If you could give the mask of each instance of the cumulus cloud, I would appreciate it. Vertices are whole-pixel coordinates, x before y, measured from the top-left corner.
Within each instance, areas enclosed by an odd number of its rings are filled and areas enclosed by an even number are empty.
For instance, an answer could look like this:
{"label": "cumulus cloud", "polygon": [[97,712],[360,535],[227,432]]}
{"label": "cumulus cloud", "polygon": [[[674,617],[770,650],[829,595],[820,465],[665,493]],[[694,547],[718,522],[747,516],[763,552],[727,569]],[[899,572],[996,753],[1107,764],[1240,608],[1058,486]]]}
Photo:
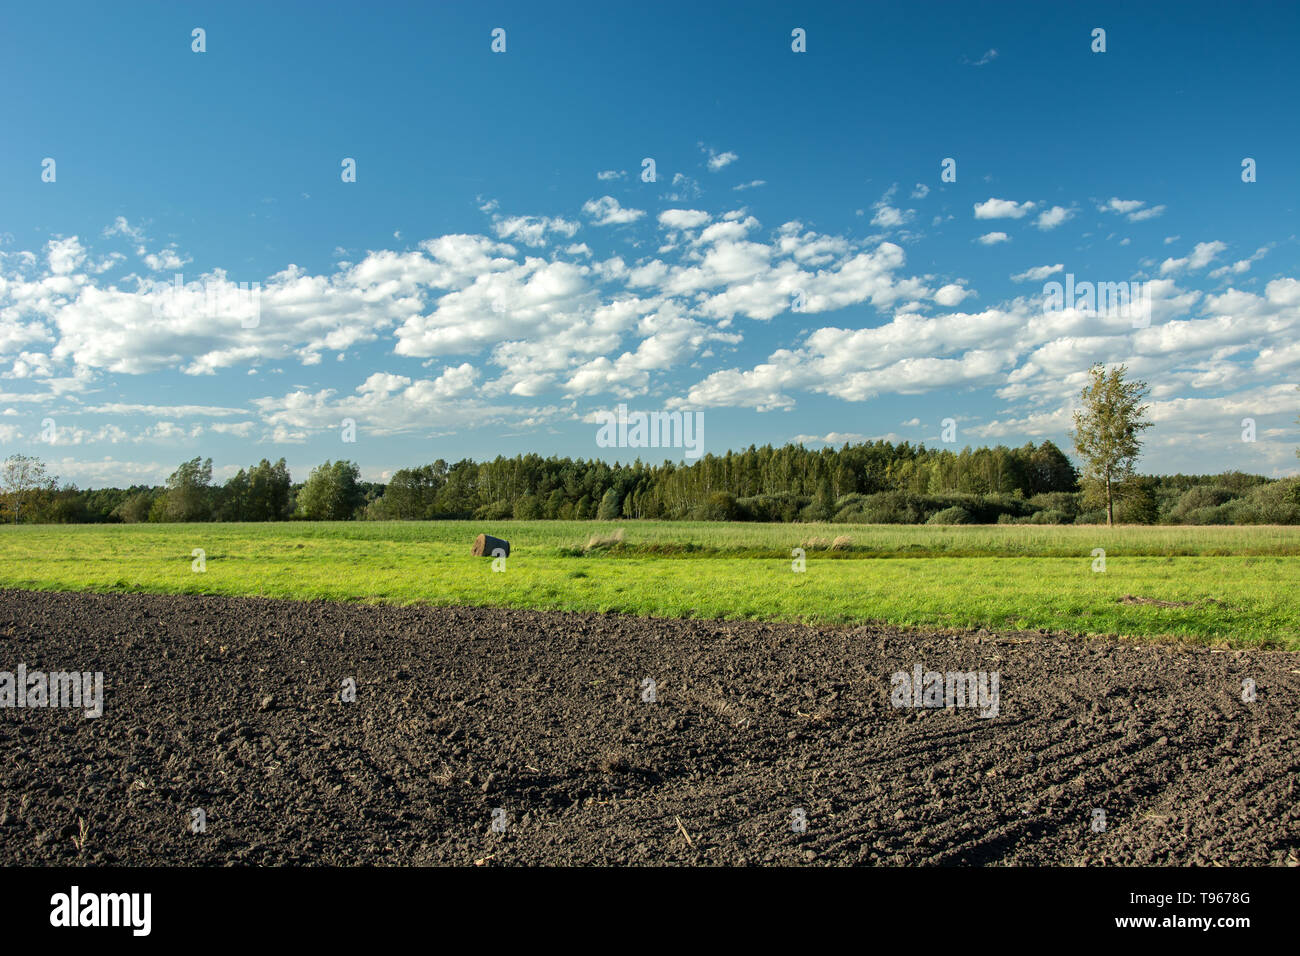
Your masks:
{"label": "cumulus cloud", "polygon": [[1059,264],[1034,267],[1010,277],[1014,282],[1035,281],[1044,281],[1054,274],[1064,271],[1064,264]]}
{"label": "cumulus cloud", "polygon": [[1041,230],[1051,230],[1061,225],[1073,216],[1073,211],[1062,206],[1054,206],[1039,214],[1034,225]]}
{"label": "cumulus cloud", "polygon": [[155,253],[147,253],[142,256],[142,260],[149,270],[155,272],[173,272],[184,267],[188,263],[192,261],[189,257],[180,255],[173,244]]}
{"label": "cumulus cloud", "polygon": [[65,457],[48,461],[47,466],[50,472],[59,476],[61,481],[72,482],[84,487],[114,487],[125,488],[138,484],[161,485],[175,469],[175,464],[165,464],[157,462],[126,461],[107,456],[97,459]]}
{"label": "cumulus cloud", "polygon": [[[796,220],[766,225],[746,209],[663,208],[648,246],[645,233],[586,229],[583,243],[570,241],[583,226],[564,215],[503,215],[496,202],[484,202],[491,235],[443,234],[406,249],[354,253],[321,274],[290,265],[258,281],[257,313],[238,309],[238,282],[218,268],[193,277],[195,288],[131,277],[112,282],[95,270],[101,257],[77,237],[57,237],[29,252],[0,253],[0,370],[13,385],[0,396],[5,434],[16,441],[33,432],[29,410],[64,401],[67,444],[189,443],[215,436],[233,440],[302,443],[351,416],[375,434],[421,434],[484,426],[525,429],[575,418],[579,401],[652,395],[670,407],[792,408],[812,394],[853,402],[933,390],[989,389],[1003,404],[994,421],[974,424],[988,435],[1056,434],[1091,362],[1123,362],[1155,384],[1159,403],[1176,403],[1192,389],[1215,396],[1241,395],[1300,377],[1300,280],[1279,276],[1254,293],[1218,284],[1214,295],[1185,285],[1225,259],[1226,243],[1201,242],[1181,258],[1149,263],[1152,325],[1141,330],[1114,316],[1073,309],[1046,312],[1041,294],[962,309],[976,295],[968,278],[915,274],[900,244],[818,231]],[[257,390],[258,399],[164,404],[114,398],[79,399],[114,375],[132,376],[177,370],[192,375],[262,373],[240,382],[269,382],[280,372],[354,355],[371,350],[363,377]],[[977,205],[977,218],[1021,218],[1037,210],[1035,225],[1062,218],[1069,208],[992,199]],[[583,222],[607,226],[646,216],[604,196],[583,206]],[[105,230],[104,241],[143,242],[143,230],[122,218]],[[1221,264],[1209,276],[1231,280],[1268,251],[1265,246],[1247,258]],[[1064,270],[1061,263],[1031,267],[1010,279],[1039,283]],[[1127,216],[1148,209],[1143,201],[1114,199],[1106,212]],[[874,207],[882,222],[909,214],[892,205],[893,188]],[[756,352],[748,334],[769,321],[766,345]],[[988,245],[1010,240],[1002,231],[975,240]]]}
{"label": "cumulus cloud", "polygon": [[[8,341],[52,347],[13,353],[11,373],[59,381],[53,370],[68,363],[79,371],[140,375],[174,367],[193,375],[213,375],[242,364],[249,371],[287,359],[308,367],[375,343],[406,359],[479,354],[496,373],[477,382],[474,396],[531,398],[552,390],[571,396],[640,393],[651,387],[654,377],[719,345],[735,346],[743,336],[727,327],[736,319],[766,320],[798,310],[811,314],[864,304],[880,309],[930,298],[953,305],[972,293],[957,281],[934,291],[923,279],[903,274],[903,249],[889,242],[863,248],[845,237],[818,233],[791,222],[766,235],[757,219],[739,209],[717,215],[698,209],[669,209],[659,215],[660,226],[687,236],[674,258],[596,258],[587,244],[566,245],[546,259],[519,251],[577,231],[577,223],[561,217],[500,215],[496,202],[485,202],[496,236],[444,235],[403,251],[374,250],[355,262],[343,260],[332,274],[312,274],[293,266],[260,281],[256,308],[224,310],[226,300],[238,301],[238,285],[219,269],[184,285],[146,282],[134,288],[96,282],[84,273],[54,273],[86,258],[79,246],[66,240],[46,258],[47,277],[6,278],[3,319],[40,312],[40,322],[12,322]],[[321,389],[291,391],[282,410],[259,405],[277,440],[301,442],[310,431],[302,409],[363,405],[381,381],[366,382],[356,396],[323,395]],[[600,221],[643,212],[623,210],[611,200],[586,209]],[[216,433],[236,435],[247,428],[237,423]],[[133,409],[156,417],[164,406]],[[114,234],[132,227],[115,223]]]}
{"label": "cumulus cloud", "polygon": [[77,237],[73,236],[65,240],[51,240],[47,245],[47,260],[50,272],[57,276],[67,275],[82,265],[86,257],[85,251]]}
{"label": "cumulus cloud", "polygon": [[1020,203],[1010,200],[991,198],[986,201],[974,204],[974,214],[976,219],[990,219],[1007,218],[1018,219],[1022,218],[1035,208],[1035,203],[1031,201]]}
{"label": "cumulus cloud", "polygon": [[702,192],[698,182],[694,178],[679,172],[674,174],[671,183],[671,188],[663,197],[670,202],[687,202],[692,201],[700,196]]}
{"label": "cumulus cloud", "polygon": [[1112,197],[1111,199],[1097,206],[1099,211],[1123,214],[1131,213],[1145,205],[1144,200],[1126,200],[1116,197]]}
{"label": "cumulus cloud", "polygon": [[625,224],[637,221],[645,214],[643,210],[622,207],[617,199],[608,195],[598,199],[588,200],[583,207],[583,212],[592,220],[593,224],[599,226]]}
{"label": "cumulus cloud", "polygon": [[708,157],[707,162],[708,169],[712,172],[718,172],[739,159],[738,155],[735,152],[729,151],[719,153],[709,147],[707,150]]}
{"label": "cumulus cloud", "polygon": [[1163,214],[1166,208],[1163,204],[1130,213],[1127,218],[1133,222],[1138,222],[1158,217]]}
{"label": "cumulus cloud", "polygon": [[[1234,290],[1207,297],[1165,279],[1149,281],[1153,324],[1137,329],[1121,316],[1079,310],[1045,311],[1040,298],[1021,299],[979,312],[955,311],[930,317],[903,310],[883,325],[862,328],[824,327],[812,330],[799,347],[778,349],[753,367],[726,368],[709,373],[673,402],[673,407],[741,406],[764,410],[793,408],[801,392],[821,393],[849,401],[868,401],[879,395],[987,387],[1018,412],[970,426],[970,433],[983,437],[1062,435],[1069,427],[1072,402],[1083,385],[1089,364],[1126,362],[1134,375],[1156,382],[1154,396],[1169,421],[1169,435],[1186,437],[1196,426],[1197,414],[1224,417],[1224,408],[1253,407],[1258,414],[1274,414],[1287,403],[1294,410],[1294,383],[1270,385],[1266,394],[1254,392],[1261,377],[1300,374],[1300,280],[1289,278],[1271,281],[1261,295]],[[1241,397],[1222,403],[1210,398],[1177,414],[1188,388]],[[1028,271],[1037,279],[1061,270],[1057,264]]]}
{"label": "cumulus cloud", "polygon": [[83,410],[86,414],[107,415],[142,415],[161,418],[168,417],[226,417],[246,414],[246,409],[235,407],[195,405],[163,405],[115,402],[86,406]]}
{"label": "cumulus cloud", "polygon": [[709,213],[699,210],[672,209],[661,212],[658,218],[659,223],[666,228],[675,229],[693,229],[710,222],[712,217]]}
{"label": "cumulus cloud", "polygon": [[904,211],[884,203],[877,203],[874,207],[876,211],[871,221],[875,225],[885,228],[893,228],[904,224],[911,218],[912,210]]}
{"label": "cumulus cloud", "polygon": [[1234,274],[1238,275],[1249,271],[1253,263],[1263,257],[1269,251],[1268,247],[1261,247],[1248,258],[1235,261],[1230,265],[1225,265],[1208,273],[1213,278],[1220,278]]}
{"label": "cumulus cloud", "polygon": [[1208,264],[1227,248],[1226,243],[1217,241],[1198,243],[1188,257],[1167,259],[1160,265],[1160,271],[1162,275],[1173,273],[1186,269],[1196,270],[1205,268]]}
{"label": "cumulus cloud", "polygon": [[534,247],[546,245],[548,233],[553,233],[564,238],[571,238],[580,228],[580,223],[559,218],[526,216],[496,218],[494,224],[494,230],[498,238],[506,240],[515,240]]}
{"label": "cumulus cloud", "polygon": [[[130,241],[137,257],[150,272],[173,272],[182,268],[192,261],[190,257],[180,252],[174,242],[156,251],[150,251],[149,246],[151,242],[142,226],[133,226],[124,216],[119,216],[101,232],[104,238],[122,237]],[[105,271],[119,260],[109,258],[98,271]]]}
{"label": "cumulus cloud", "polygon": [[1164,213],[1166,207],[1162,205],[1148,207],[1144,200],[1129,200],[1114,197],[1098,205],[1098,211],[1123,215],[1131,222],[1138,222],[1158,217]]}
{"label": "cumulus cloud", "polygon": [[557,411],[491,404],[476,395],[479,372],[470,363],[445,367],[437,377],[420,379],[384,372],[371,373],[351,394],[340,394],[332,389],[311,390],[297,389],[282,395],[258,397],[252,400],[275,441],[299,440],[312,432],[338,428],[343,418],[353,418],[364,431],[376,435],[410,434],[436,426],[479,426],[490,423],[516,423],[528,417],[553,417]]}
{"label": "cumulus cloud", "polygon": [[935,303],[945,307],[952,307],[957,305],[966,298],[974,294],[972,291],[958,284],[948,284],[937,290],[934,296]]}

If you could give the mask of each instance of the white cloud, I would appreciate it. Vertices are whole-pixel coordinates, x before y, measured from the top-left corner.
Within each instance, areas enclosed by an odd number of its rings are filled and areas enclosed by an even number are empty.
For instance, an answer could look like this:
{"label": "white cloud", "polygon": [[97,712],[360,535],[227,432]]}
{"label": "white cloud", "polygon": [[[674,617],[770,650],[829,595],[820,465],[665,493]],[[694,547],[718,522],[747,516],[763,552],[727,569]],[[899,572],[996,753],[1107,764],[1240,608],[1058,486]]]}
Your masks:
{"label": "white cloud", "polygon": [[836,446],[841,446],[846,443],[857,444],[878,441],[898,442],[904,439],[893,432],[876,435],[869,435],[864,433],[831,431],[824,435],[802,434],[794,436],[791,441],[804,445],[821,444]]}
{"label": "white cloud", "polygon": [[193,417],[227,417],[247,414],[246,408],[196,405],[160,405],[116,402],[84,407],[82,411],[87,414],[128,416],[129,415],[142,415],[156,417],[188,418]]}
{"label": "white cloud", "polygon": [[122,216],[116,216],[114,223],[104,229],[101,234],[106,238],[121,235],[137,243],[145,242],[145,236],[142,228],[132,227],[127,219]]}
{"label": "white cloud", "polygon": [[1139,209],[1145,205],[1145,201],[1141,200],[1125,200],[1114,197],[1106,202],[1098,206],[1098,210],[1104,212],[1111,212],[1121,214],[1126,214],[1131,213]]}
{"label": "white cloud", "polygon": [[583,207],[583,212],[592,220],[593,224],[599,226],[631,223],[641,218],[645,213],[641,210],[622,207],[616,198],[609,196],[605,196],[600,198],[587,201]]}
{"label": "white cloud", "polygon": [[691,177],[679,172],[675,173],[671,181],[671,191],[665,193],[663,198],[670,202],[689,202],[701,196],[701,189],[697,181]]}
{"label": "white cloud", "polygon": [[211,431],[221,434],[229,434],[241,438],[246,438],[254,434],[258,426],[258,422],[250,421],[244,421],[233,423],[215,423],[210,426]]}
{"label": "white cloud", "polygon": [[82,265],[86,257],[85,251],[75,235],[65,240],[51,240],[47,245],[47,260],[50,272],[57,276],[68,275]]}
{"label": "white cloud", "polygon": [[156,462],[123,461],[106,456],[96,460],[65,457],[47,462],[49,472],[58,475],[61,481],[75,483],[83,487],[128,487],[138,484],[160,485],[175,469],[175,464],[164,464]]}
{"label": "white cloud", "polygon": [[1162,215],[1166,208],[1163,204],[1147,208],[1145,200],[1125,200],[1115,197],[1097,206],[1098,211],[1125,215],[1130,222],[1138,222],[1148,220]]}
{"label": "white cloud", "polygon": [[1127,218],[1133,222],[1138,222],[1147,220],[1158,217],[1163,214],[1166,208],[1163,204],[1130,213]]}
{"label": "white cloud", "polygon": [[[1056,428],[1089,363],[1124,361],[1154,384],[1157,402],[1175,402],[1193,388],[1214,398],[1300,376],[1300,280],[1275,278],[1260,294],[1229,288],[1212,295],[1175,284],[1222,260],[1226,244],[1202,242],[1181,259],[1139,264],[1165,277],[1147,282],[1153,298],[1152,327],[1140,330],[1109,316],[1079,311],[1045,312],[1040,294],[973,311],[960,311],[973,293],[968,277],[909,274],[902,245],[814,231],[796,220],[767,227],[746,209],[663,208],[654,237],[588,230],[591,244],[567,242],[580,226],[563,216],[500,216],[489,202],[493,236],[445,234],[402,251],[357,252],[322,275],[291,266],[261,281],[260,322],[246,329],[235,314],[204,313],[204,296],[131,278],[111,283],[94,271],[100,258],[75,239],[59,238],[33,252],[0,254],[0,370],[16,391],[0,394],[7,429],[20,437],[29,409],[64,402],[68,444],[159,442],[191,445],[206,435],[301,443],[351,417],[373,434],[431,434],[481,427],[524,428],[571,419],[587,397],[652,395],[673,407],[790,408],[809,393],[857,402],[884,394],[991,389],[1004,404],[988,432]],[[235,366],[270,377],[298,364],[311,378],[247,404],[149,404],[116,397],[93,404],[77,397],[109,384],[107,373],[134,375],[178,368],[191,374],[214,374]],[[318,375],[366,349],[396,356],[391,371],[375,372],[350,391],[324,386]],[[605,197],[584,206],[584,221],[635,221],[646,214]],[[778,320],[760,354],[743,352],[753,322]],[[1226,279],[1246,272],[1266,248],[1209,273]],[[1060,263],[1028,268],[1011,279],[1039,282],[1064,270]],[[1024,216],[1034,204],[992,199],[984,219],[1013,208]],[[123,219],[105,231],[134,243],[143,232]],[[227,292],[235,281],[216,268],[200,278]],[[1141,201],[1115,200],[1117,216],[1144,211]],[[439,361],[439,371],[420,373],[413,360]],[[893,188],[875,206],[876,215],[892,207]],[[977,242],[1009,242],[1006,233],[988,233]],[[1039,210],[1038,221],[1061,214],[1053,207]],[[673,370],[699,368],[684,382]],[[835,313],[823,327],[815,317]]]}
{"label": "white cloud", "polygon": [[1242,274],[1250,270],[1253,263],[1268,253],[1268,247],[1261,247],[1250,257],[1236,261],[1230,265],[1225,265],[1208,273],[1213,278],[1220,278],[1232,274]]}
{"label": "white cloud", "polygon": [[990,219],[1007,218],[1018,219],[1022,218],[1035,208],[1035,203],[1031,201],[1020,203],[1010,200],[991,198],[983,202],[974,204],[975,219]]}
{"label": "white cloud", "polygon": [[1073,216],[1073,211],[1062,206],[1054,206],[1044,211],[1036,218],[1035,225],[1039,230],[1051,230],[1062,224]]}
{"label": "white cloud", "polygon": [[182,268],[192,260],[188,257],[180,254],[172,244],[156,253],[147,253],[142,256],[142,261],[152,272],[173,272]]}
{"label": "white cloud", "polygon": [[[722,369],[708,374],[672,403],[674,407],[740,406],[765,410],[794,407],[798,391],[827,394],[848,401],[865,401],[879,394],[994,386],[999,397],[1023,411],[980,427],[984,437],[1014,434],[1059,434],[1068,424],[1068,402],[1078,392],[1091,362],[1127,362],[1134,374],[1157,382],[1157,400],[1169,401],[1185,388],[1233,390],[1267,375],[1300,373],[1300,345],[1292,345],[1300,328],[1300,279],[1274,280],[1261,296],[1233,290],[1206,299],[1165,279],[1147,283],[1153,302],[1151,327],[1136,330],[1123,317],[1078,311],[1046,312],[1037,296],[976,313],[953,312],[932,317],[900,310],[885,325],[855,329],[828,327],[812,330],[798,349],[779,349],[751,368]],[[1224,358],[1239,353],[1246,355],[1260,342],[1284,342],[1288,345],[1262,347],[1251,368]],[[1061,266],[1048,266],[1038,276],[1054,274]]]}
{"label": "white cloud", "polygon": [[1165,260],[1160,267],[1160,274],[1165,275],[1180,271],[1186,268],[1196,270],[1204,268],[1223,251],[1227,248],[1226,243],[1217,241],[1198,243],[1188,257],[1175,259],[1171,258]]}
{"label": "white cloud", "polygon": [[658,218],[660,225],[673,229],[693,229],[710,222],[712,217],[709,213],[698,210],[671,209],[661,212]]}
{"label": "white cloud", "polygon": [[972,291],[957,284],[949,284],[940,288],[934,295],[935,303],[945,307],[954,307],[966,298],[974,294]]}
{"label": "white cloud", "polygon": [[1010,241],[1010,238],[1006,232],[996,231],[981,235],[976,241],[986,246],[1000,243]]}
{"label": "white cloud", "polygon": [[1064,271],[1064,265],[1059,263],[1054,265],[1046,265],[1037,267],[1033,267],[1021,273],[1012,275],[1011,279],[1016,282],[1033,281],[1044,281],[1052,275]]}
{"label": "white cloud", "polygon": [[468,363],[444,368],[441,374],[431,379],[416,379],[390,373],[374,372],[349,395],[339,395],[331,388],[313,392],[300,388],[286,394],[252,399],[273,441],[302,441],[312,433],[337,429],[345,416],[355,419],[359,431],[376,435],[397,435],[427,430],[436,425],[439,429],[476,427],[491,423],[516,423],[525,418],[549,418],[557,414],[555,410],[493,405],[479,397],[478,371]]}
{"label": "white cloud", "polygon": [[515,239],[527,245],[536,247],[546,245],[546,233],[554,233],[566,238],[571,238],[581,226],[578,222],[560,218],[525,216],[504,217],[494,220],[494,230],[498,238],[505,240]]}
{"label": "white cloud", "polygon": [[876,212],[871,221],[875,225],[885,228],[893,228],[905,224],[912,216],[913,210],[902,211],[883,202],[875,203]]}
{"label": "white cloud", "polygon": [[[113,223],[101,232],[104,238],[123,237],[132,243],[136,255],[150,272],[175,272],[191,262],[191,258],[179,252],[174,242],[156,252],[150,252],[148,247],[150,240],[141,226],[132,226],[124,216],[117,216]],[[103,263],[99,271],[107,271],[117,260]]]}
{"label": "white cloud", "polygon": [[738,155],[735,152],[729,151],[717,153],[713,148],[707,149],[708,157],[707,163],[708,169],[712,172],[717,172],[739,159]]}

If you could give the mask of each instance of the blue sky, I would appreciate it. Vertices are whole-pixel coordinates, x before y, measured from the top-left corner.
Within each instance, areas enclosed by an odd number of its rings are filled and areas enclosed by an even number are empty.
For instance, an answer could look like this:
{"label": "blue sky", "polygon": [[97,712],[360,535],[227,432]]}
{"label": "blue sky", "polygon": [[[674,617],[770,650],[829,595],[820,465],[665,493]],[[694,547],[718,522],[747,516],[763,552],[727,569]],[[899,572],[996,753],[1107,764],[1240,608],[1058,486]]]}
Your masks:
{"label": "blue sky", "polygon": [[[945,417],[957,421],[957,446],[1053,440],[1068,448],[1069,410],[1091,362],[1124,362],[1153,388],[1145,471],[1295,473],[1300,405],[1300,273],[1296,238],[1300,8],[1295,5],[800,4],[194,5],[8,7],[0,17],[0,75],[9,91],[0,146],[0,454],[40,453],[62,477],[85,486],[162,480],[182,458],[211,455],[221,476],[261,458],[286,458],[298,479],[325,458],[354,458],[371,479],[426,461],[527,452],[630,459],[639,452],[597,447],[595,413],[613,407],[704,411],[706,452],[757,444],[890,438],[937,444]],[[1087,308],[1044,312],[1044,282],[1140,282],[1151,304],[1149,326]],[[258,283],[256,325],[225,291]],[[791,51],[793,29],[806,30],[807,53]],[[206,53],[191,51],[193,28],[206,30]],[[341,181],[343,159],[356,160],[356,182]],[[956,160],[956,182],[941,181],[943,159]],[[1093,53],[1093,28],[1105,29],[1106,52]],[[506,30],[505,53],[490,50],[496,27]],[[1256,161],[1256,182],[1241,181],[1245,157]],[[343,441],[343,419],[356,420],[356,442]],[[655,159],[655,182],[642,181],[644,158]],[[1255,442],[1242,441],[1243,418],[1255,421]],[[193,294],[167,291],[178,272]]]}

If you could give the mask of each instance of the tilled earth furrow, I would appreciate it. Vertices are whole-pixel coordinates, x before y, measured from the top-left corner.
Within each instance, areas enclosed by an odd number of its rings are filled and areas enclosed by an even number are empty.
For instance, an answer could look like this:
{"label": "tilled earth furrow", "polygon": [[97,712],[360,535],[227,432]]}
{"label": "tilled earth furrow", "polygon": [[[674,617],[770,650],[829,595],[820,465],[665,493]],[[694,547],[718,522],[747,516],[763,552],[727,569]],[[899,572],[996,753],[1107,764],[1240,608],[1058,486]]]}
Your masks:
{"label": "tilled earth furrow", "polygon": [[[314,864],[1299,864],[1300,654],[1224,651],[1044,634],[916,633],[875,626],[843,630],[757,622],[680,621],[490,609],[396,607],[241,599],[0,591],[0,670],[103,672],[103,716],[90,718],[69,707],[0,707],[0,863]],[[1001,678],[992,710],[896,690],[918,672]]]}

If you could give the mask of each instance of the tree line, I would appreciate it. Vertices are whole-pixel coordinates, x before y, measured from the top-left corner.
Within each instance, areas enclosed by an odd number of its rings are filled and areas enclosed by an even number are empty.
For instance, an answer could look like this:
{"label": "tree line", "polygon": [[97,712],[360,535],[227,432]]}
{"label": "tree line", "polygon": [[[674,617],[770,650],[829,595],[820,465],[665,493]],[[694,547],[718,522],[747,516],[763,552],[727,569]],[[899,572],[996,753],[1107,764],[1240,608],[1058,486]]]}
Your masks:
{"label": "tree line", "polygon": [[[312,469],[306,481],[295,483],[283,458],[273,463],[265,459],[220,483],[212,481],[212,460],[195,458],[180,464],[163,485],[82,490],[46,475],[39,460],[14,455],[5,462],[0,521],[59,523],[211,521],[517,519],[832,521],[855,523],[1095,523],[1107,520],[1104,485],[1091,486],[1053,442],[952,450],[882,441],[815,450],[796,445],[752,447],[683,464],[619,463],[528,454],[485,461],[444,461],[398,470],[384,484],[362,480],[355,461],[328,461]],[[1215,476],[1129,476],[1111,486],[1115,519],[1124,523],[1296,523],[1300,518],[1296,479],[1273,480],[1234,472]]]}
{"label": "tree line", "polygon": [[1017,447],[967,447],[959,452],[885,440],[812,450],[796,444],[756,447],[705,456],[692,463],[621,463],[528,454],[479,462],[466,458],[399,469],[384,483],[363,481],[355,461],[327,461],[312,469],[305,482],[295,484],[283,458],[274,463],[264,459],[220,484],[213,482],[211,458],[184,461],[163,485],[85,490],[58,483],[38,458],[14,454],[0,467],[0,521],[53,523],[332,520],[427,520],[456,519],[833,521],[851,523],[1097,523],[1300,524],[1300,479],[1273,480],[1247,474],[1144,476],[1135,471],[1146,421],[1145,383],[1128,381],[1123,365],[1111,370],[1094,366],[1075,417],[1074,444],[1082,469],[1051,441]]}

